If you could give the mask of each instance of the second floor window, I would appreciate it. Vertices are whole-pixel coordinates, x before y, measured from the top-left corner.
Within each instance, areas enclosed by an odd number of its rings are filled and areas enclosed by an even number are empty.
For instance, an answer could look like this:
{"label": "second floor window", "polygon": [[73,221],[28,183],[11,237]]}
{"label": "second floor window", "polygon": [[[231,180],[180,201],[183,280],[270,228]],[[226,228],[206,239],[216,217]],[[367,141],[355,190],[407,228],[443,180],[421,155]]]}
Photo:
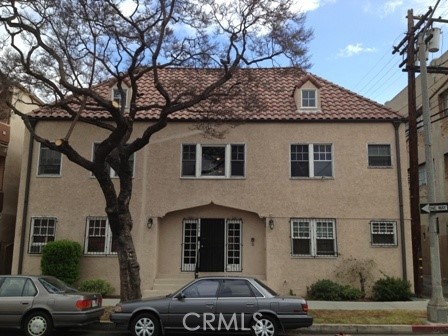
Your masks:
{"label": "second floor window", "polygon": [[61,153],[53,150],[41,144],[40,149],[39,155],[38,176],[60,176],[61,172]]}
{"label": "second floor window", "polygon": [[[132,171],[132,175],[134,178],[135,170],[135,153],[133,153],[129,158],[129,163],[131,167]],[[112,178],[117,178],[119,177],[117,173],[106,163],[108,169]],[[97,146],[98,148],[99,143],[94,143],[93,146],[92,160],[94,160],[96,151]],[[92,176],[94,175],[92,174],[91,174]]]}
{"label": "second floor window", "polygon": [[368,163],[369,167],[391,167],[391,150],[390,145],[386,144],[369,144],[368,147]]}
{"label": "second floor window", "polygon": [[333,173],[332,144],[291,144],[291,177],[332,177]]}
{"label": "second floor window", "polygon": [[307,90],[305,89],[301,91],[302,97],[302,107],[307,108],[314,108],[317,106],[316,101],[316,90]]}
{"label": "second floor window", "polygon": [[182,177],[220,177],[224,178],[241,177],[245,177],[245,145],[239,144],[213,145],[185,144],[182,147]]}

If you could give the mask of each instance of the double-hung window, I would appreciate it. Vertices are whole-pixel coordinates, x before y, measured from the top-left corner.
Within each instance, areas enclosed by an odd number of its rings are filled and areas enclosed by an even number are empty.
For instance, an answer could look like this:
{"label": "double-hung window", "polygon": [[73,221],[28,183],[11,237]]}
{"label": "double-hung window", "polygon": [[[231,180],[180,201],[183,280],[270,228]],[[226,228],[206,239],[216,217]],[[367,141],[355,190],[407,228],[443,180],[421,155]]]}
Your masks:
{"label": "double-hung window", "polygon": [[47,243],[55,240],[55,230],[57,219],[53,217],[33,217],[31,220],[30,241],[29,246],[29,254],[38,254],[42,253],[42,249]]}
{"label": "double-hung window", "polygon": [[310,178],[317,177],[333,177],[333,161],[332,144],[292,144],[290,151],[291,173],[291,177],[306,177]]}
{"label": "double-hung window", "polygon": [[245,144],[204,145],[198,144],[184,144],[182,147],[182,164],[181,173],[182,177],[223,178],[239,178],[245,176]]}
{"label": "double-hung window", "polygon": [[392,221],[371,221],[370,226],[371,224],[371,244],[374,246],[397,246],[397,241],[396,222]]}
{"label": "double-hung window", "polygon": [[334,219],[301,219],[297,218],[295,219],[291,219],[291,252],[292,256],[309,256],[316,257],[337,256],[336,231],[336,224]]}
{"label": "double-hung window", "polygon": [[[117,107],[121,107],[122,105],[126,107],[127,103],[128,88],[123,88],[121,93],[120,89],[116,88],[114,88],[112,94],[112,99],[114,103],[115,103]],[[122,94],[121,94],[123,91],[123,97]],[[124,105],[123,103],[124,101]]]}
{"label": "double-hung window", "polygon": [[49,148],[42,144],[40,146],[39,159],[38,172],[38,176],[60,176],[61,172],[61,153],[53,150]]}
{"label": "double-hung window", "polygon": [[103,255],[116,254],[117,251],[115,242],[112,238],[112,233],[108,221],[107,217],[88,217],[87,220],[86,231],[85,244],[85,248],[84,253],[91,255]]}
{"label": "double-hung window", "polygon": [[391,167],[392,163],[391,162],[391,149],[389,144],[369,144],[368,147],[368,163],[369,167]]}

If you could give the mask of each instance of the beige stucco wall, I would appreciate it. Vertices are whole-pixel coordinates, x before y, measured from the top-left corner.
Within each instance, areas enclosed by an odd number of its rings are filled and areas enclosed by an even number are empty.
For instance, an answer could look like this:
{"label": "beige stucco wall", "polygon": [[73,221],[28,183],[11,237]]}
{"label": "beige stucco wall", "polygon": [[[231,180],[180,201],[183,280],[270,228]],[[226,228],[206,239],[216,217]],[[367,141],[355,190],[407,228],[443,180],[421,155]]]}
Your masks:
{"label": "beige stucco wall", "polygon": [[[167,128],[156,134],[149,145],[136,155],[134,187],[131,209],[134,220],[133,235],[141,267],[142,289],[150,289],[157,274],[175,274],[180,268],[181,219],[191,215],[197,217],[206,216],[239,217],[244,219],[243,274],[265,275],[268,283],[278,290],[303,294],[307,286],[324,277],[332,277],[339,262],[350,256],[375,260],[380,270],[391,276],[402,276],[401,240],[396,248],[373,248],[370,244],[370,221],[374,219],[396,220],[399,232],[399,211],[394,130],[392,123],[245,123],[229,129],[225,139],[207,139],[189,123],[171,123]],[[58,218],[56,239],[69,238],[84,244],[86,216],[104,215],[104,201],[97,183],[85,170],[62,158],[62,177],[46,178],[36,176],[39,145],[34,148],[28,213],[24,241],[28,250],[30,216],[54,216]],[[246,177],[242,179],[211,179],[181,178],[181,145],[194,143],[211,144],[242,143],[246,144]],[[336,258],[292,258],[290,254],[290,234],[289,221],[291,217],[306,218],[336,218],[337,244],[340,256]],[[334,179],[290,179],[289,149],[291,143],[333,143]],[[118,265],[115,257],[87,256],[82,261],[83,277],[106,278],[118,289]],[[92,143],[102,139],[104,132],[79,123],[69,142],[86,157],[91,159]],[[367,144],[391,144],[392,169],[368,169]],[[69,122],[38,122],[38,132],[53,139],[65,136]],[[411,280],[412,268],[408,204],[404,203],[407,277]],[[24,273],[38,273],[40,257],[24,252]],[[402,168],[404,200],[408,199],[407,177],[405,164]],[[402,157],[406,154],[403,124],[399,131]],[[267,229],[264,223],[271,216],[275,222],[274,230]],[[148,216],[156,219],[152,230],[146,227]],[[17,242],[13,268],[17,270],[19,245]],[[20,242],[20,218],[15,241]],[[255,240],[254,248],[246,241],[253,236]],[[23,206],[23,186],[19,198]],[[137,124],[135,129],[140,132],[143,125]]]}
{"label": "beige stucco wall", "polygon": [[[24,131],[25,127],[23,122],[19,115],[11,114],[9,122],[10,124],[10,140],[8,147],[5,163],[5,168],[3,184],[4,197],[3,204],[3,209],[0,216],[0,242],[3,243],[0,249],[0,274],[6,272],[10,271],[3,262],[10,257],[6,255],[6,248],[13,244],[15,228],[20,177],[20,171],[22,158]],[[26,114],[36,107],[29,96],[21,90],[14,88],[11,98],[17,109]]]}

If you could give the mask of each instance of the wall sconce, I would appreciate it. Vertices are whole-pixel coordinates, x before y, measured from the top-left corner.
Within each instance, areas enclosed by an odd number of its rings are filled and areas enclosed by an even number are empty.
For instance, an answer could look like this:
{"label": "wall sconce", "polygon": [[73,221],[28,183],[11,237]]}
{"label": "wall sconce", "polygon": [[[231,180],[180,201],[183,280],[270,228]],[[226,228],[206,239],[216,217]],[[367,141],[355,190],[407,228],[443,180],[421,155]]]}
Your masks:
{"label": "wall sconce", "polygon": [[251,239],[251,245],[254,246],[255,239],[253,236]]}
{"label": "wall sconce", "polygon": [[274,228],[274,224],[275,226],[274,222],[275,221],[271,218],[270,217],[268,224],[270,229],[273,230]]}
{"label": "wall sconce", "polygon": [[150,229],[152,228],[153,224],[153,218],[151,217],[149,217],[147,223],[147,228]]}

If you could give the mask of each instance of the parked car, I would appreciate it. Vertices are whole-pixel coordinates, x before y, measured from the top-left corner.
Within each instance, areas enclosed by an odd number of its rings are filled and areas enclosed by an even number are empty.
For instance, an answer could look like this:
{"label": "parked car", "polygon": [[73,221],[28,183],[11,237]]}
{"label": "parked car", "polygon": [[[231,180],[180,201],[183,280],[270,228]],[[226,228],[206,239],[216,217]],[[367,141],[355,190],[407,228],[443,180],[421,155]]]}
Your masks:
{"label": "parked car", "polygon": [[281,297],[259,280],[251,277],[204,277],[195,280],[185,286],[175,293],[165,297],[151,298],[125,302],[117,304],[109,319],[119,328],[127,328],[134,336],[156,336],[166,331],[198,331],[205,332],[216,331],[249,332],[256,336],[275,336],[279,330],[292,329],[311,326],[313,321],[312,317],[308,315],[308,305],[304,299],[297,297]]}
{"label": "parked car", "polygon": [[70,287],[56,277],[46,276],[0,275],[0,327],[4,327],[22,329],[27,336],[48,336],[56,328],[69,328],[98,322],[104,311],[102,307],[102,298],[101,294],[82,293]]}

